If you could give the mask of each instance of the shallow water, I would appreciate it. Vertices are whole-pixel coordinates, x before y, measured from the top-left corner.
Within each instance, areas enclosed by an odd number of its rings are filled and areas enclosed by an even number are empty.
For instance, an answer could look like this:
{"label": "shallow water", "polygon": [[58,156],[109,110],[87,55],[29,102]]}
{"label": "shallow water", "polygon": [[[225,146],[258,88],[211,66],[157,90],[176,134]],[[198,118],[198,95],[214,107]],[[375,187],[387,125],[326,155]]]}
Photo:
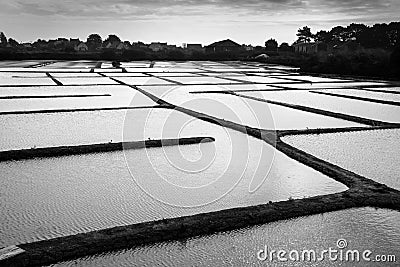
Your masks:
{"label": "shallow water", "polygon": [[[35,78],[31,75],[33,74],[27,74],[32,77],[30,77],[24,78],[26,77],[21,77],[26,73],[0,72],[0,86],[13,85],[55,85],[55,82],[53,81],[49,78],[45,78],[41,77]],[[39,75],[43,76],[43,73]]]}
{"label": "shallow water", "polygon": [[189,66],[187,68],[186,66],[182,67],[159,67],[155,66],[154,68],[126,68],[127,71],[131,73],[138,72],[146,72],[151,73],[156,72],[160,73],[165,72],[179,72],[177,73],[184,72],[191,72],[189,73],[196,72],[202,72],[204,71],[197,68]]}
{"label": "shallow water", "polygon": [[83,77],[88,78],[96,78],[103,77],[96,73],[87,73],[81,72],[83,73],[67,73],[57,72],[53,72],[51,73],[50,73],[53,77],[58,78],[79,78]]}
{"label": "shallow water", "polygon": [[345,256],[348,250],[358,250],[360,254],[367,249],[372,251],[371,258],[377,255],[396,255],[398,260],[400,256],[400,250],[398,245],[400,241],[400,212],[385,210],[377,210],[370,208],[359,208],[288,220],[200,237],[177,241],[164,242],[136,248],[77,259],[72,261],[59,263],[51,266],[174,266],[308,266],[396,266],[396,263],[354,262],[342,260],[330,261],[327,253],[324,261],[314,262],[292,262],[286,254],[289,261],[279,263],[275,252],[274,261],[260,261],[257,257],[258,252],[268,246],[268,251],[282,249],[288,253],[292,250],[300,251],[307,250],[314,250],[319,257],[322,250],[331,248],[340,251],[337,246],[337,240],[342,239],[347,241],[348,247],[342,250]]}
{"label": "shallow water", "polygon": [[57,62],[44,66],[44,68],[63,68],[67,69],[84,68],[94,68],[97,63],[97,61],[83,60],[79,60],[75,61],[61,61]]}
{"label": "shallow water", "polygon": [[58,98],[45,98],[23,99],[0,99],[0,111],[6,112],[11,111],[25,111],[38,110],[61,109],[94,108],[121,107],[132,106],[152,106],[156,104],[151,99],[137,91],[129,87],[120,85],[115,86],[111,85],[107,85],[105,86],[93,86],[71,87],[54,86],[54,87],[11,88],[0,88],[0,95],[4,96],[9,95],[52,95],[69,94],[73,95],[86,94],[110,94],[111,96],[92,97]]}
{"label": "shallow water", "polygon": [[326,95],[316,94],[306,91],[287,91],[271,92],[264,91],[260,92],[240,92],[241,95],[246,95],[276,101],[292,104],[301,105],[324,110],[341,113],[376,120],[388,122],[400,122],[400,107],[396,106],[392,106],[356,100],[340,98]]}
{"label": "shallow water", "polygon": [[0,68],[17,67],[21,68],[28,67],[44,63],[45,62],[49,62],[49,60],[23,60],[19,61],[0,61]]}
{"label": "shallow water", "polygon": [[257,76],[247,76],[244,78],[242,78],[242,80],[247,81],[259,83],[270,83],[272,84],[286,82],[288,81],[283,79],[273,77]]}
{"label": "shallow water", "polygon": [[194,73],[181,73],[169,72],[166,72],[162,73],[153,73],[154,76],[165,77],[187,77],[185,76],[194,77],[202,77],[201,75]]}
{"label": "shallow water", "polygon": [[115,77],[115,79],[116,79],[130,85],[143,85],[164,84],[174,84],[171,82],[169,82],[162,79],[160,79],[156,77],[125,77],[119,76],[121,77]]}
{"label": "shallow water", "polygon": [[150,76],[144,73],[135,72],[131,73],[127,72],[122,72],[124,73],[107,73],[105,74],[109,77],[148,77]]}
{"label": "shallow water", "polygon": [[[124,128],[125,141],[148,136],[155,139],[159,134],[162,138],[200,136],[215,136],[216,142],[197,145],[131,150],[125,152],[101,153],[85,155],[4,162],[0,163],[2,171],[0,177],[2,179],[0,213],[5,215],[0,219],[0,246],[51,238],[115,226],[171,217],[175,217],[242,206],[256,205],[270,201],[286,200],[290,197],[297,198],[331,193],[346,190],[345,186],[277,152],[270,146],[260,141],[237,132],[191,118],[181,113],[172,113],[165,117],[163,122],[153,120],[151,114],[144,127],[135,122]],[[196,208],[180,208],[185,206],[199,206]]]}
{"label": "shallow water", "polygon": [[367,89],[376,90],[383,90],[391,92],[391,91],[396,92],[400,92],[400,87],[387,87],[381,88],[383,87],[378,87],[376,88],[369,88]]}
{"label": "shallow water", "polygon": [[333,90],[325,90],[321,92],[340,94],[348,96],[352,96],[368,98],[373,99],[389,101],[393,101],[400,102],[400,94],[391,94],[379,92],[375,92],[359,90],[355,89],[337,89]]}
{"label": "shallow water", "polygon": [[400,144],[398,141],[400,138],[400,130],[394,129],[392,130],[379,130],[359,132],[312,135],[286,136],[283,140],[293,146],[327,161],[366,177],[400,190],[400,165],[397,163],[400,155]]}
{"label": "shallow water", "polygon": [[338,82],[349,81],[351,80],[345,79],[329,78],[312,76],[296,75],[289,75],[289,76],[282,77],[284,78],[291,79],[302,80],[305,82]]}
{"label": "shallow water", "polygon": [[188,85],[189,84],[211,84],[230,83],[238,83],[240,82],[229,80],[223,79],[216,77],[210,77],[200,76],[198,77],[169,77],[169,79],[170,79],[177,82]]}
{"label": "shallow water", "polygon": [[89,77],[91,78],[85,77],[79,77],[69,78],[61,77],[55,78],[64,85],[88,85],[95,84],[104,85],[108,85],[119,84],[107,77],[102,77],[98,76],[100,77]]}
{"label": "shallow water", "polygon": [[320,83],[314,83],[310,82],[310,83],[289,84],[277,84],[275,85],[296,89],[315,89],[336,88],[346,88],[350,87],[377,86],[387,85],[387,83],[378,82],[350,81],[348,82],[340,82],[324,83],[326,82]]}
{"label": "shallow water", "polygon": [[244,125],[258,128],[269,129],[295,129],[318,128],[327,128],[342,127],[361,126],[360,124],[320,115],[301,111],[285,107],[270,104],[226,94],[193,94],[190,92],[210,90],[226,90],[225,86],[178,86],[176,87],[141,87],[145,90],[153,94],[170,103],[223,119]]}

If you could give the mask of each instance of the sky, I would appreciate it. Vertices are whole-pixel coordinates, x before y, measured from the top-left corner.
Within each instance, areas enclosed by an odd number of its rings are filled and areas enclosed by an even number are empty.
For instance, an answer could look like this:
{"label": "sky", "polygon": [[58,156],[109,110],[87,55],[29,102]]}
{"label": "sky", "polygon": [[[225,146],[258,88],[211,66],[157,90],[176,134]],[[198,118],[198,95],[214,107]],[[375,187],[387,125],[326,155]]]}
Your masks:
{"label": "sky", "polygon": [[183,43],[200,43],[207,45],[213,42],[229,38],[241,44],[263,45],[266,40],[273,38],[280,43],[285,42],[292,43],[296,38],[297,29],[306,25],[311,27],[312,32],[329,29],[338,25],[346,26],[353,22],[371,25],[378,23],[386,23],[400,20],[400,0],[245,0],[112,0],[0,0],[0,31],[20,42],[34,41],[38,39],[52,39],[61,37],[86,39],[89,34],[98,32],[104,39],[110,34],[117,34],[122,40],[150,42],[159,41],[179,45]]}

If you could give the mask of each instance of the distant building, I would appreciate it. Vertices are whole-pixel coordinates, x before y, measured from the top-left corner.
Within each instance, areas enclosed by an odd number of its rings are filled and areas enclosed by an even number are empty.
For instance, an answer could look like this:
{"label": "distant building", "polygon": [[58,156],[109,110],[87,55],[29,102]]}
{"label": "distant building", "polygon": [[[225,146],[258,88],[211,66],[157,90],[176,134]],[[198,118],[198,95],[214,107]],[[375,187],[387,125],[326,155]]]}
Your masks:
{"label": "distant building", "polygon": [[70,46],[74,47],[80,44],[82,42],[78,39],[80,38],[70,38],[69,42]]}
{"label": "distant building", "polygon": [[253,51],[254,49],[255,48],[251,45],[247,45],[243,44],[242,46],[245,51]]}
{"label": "distant building", "polygon": [[293,46],[296,53],[307,54],[314,54],[318,52],[318,43],[312,42],[310,43],[302,43],[294,44]]}
{"label": "distant building", "polygon": [[24,43],[21,45],[25,48],[30,49],[32,48],[32,44],[30,43]]}
{"label": "distant building", "polygon": [[166,49],[171,50],[176,50],[177,48],[177,46],[175,45],[168,45],[167,44]]}
{"label": "distant building", "polygon": [[74,49],[75,51],[84,52],[89,50],[88,46],[83,42],[80,42],[79,44],[74,47]]}
{"label": "distant building", "polygon": [[103,44],[103,48],[108,49],[118,49],[116,48],[122,44],[122,43],[118,41],[119,42],[114,42],[108,41],[104,43]]}
{"label": "distant building", "polygon": [[55,46],[62,46],[64,47],[69,44],[69,43],[68,39],[64,38],[58,38],[54,43]]}
{"label": "distant building", "polygon": [[166,49],[167,49],[168,46],[166,42],[165,43],[157,42],[152,42],[149,46],[150,49],[155,52],[162,51]]}
{"label": "distant building", "polygon": [[132,47],[137,48],[145,49],[148,48],[148,45],[147,45],[142,42],[138,41],[139,42],[132,42]]}
{"label": "distant building", "polygon": [[213,43],[208,46],[206,46],[206,52],[232,52],[240,50],[242,48],[241,45],[229,39],[227,39],[225,40]]}
{"label": "distant building", "polygon": [[191,51],[195,51],[202,52],[204,49],[202,45],[203,44],[187,44],[186,43],[185,48]]}
{"label": "distant building", "polygon": [[126,42],[121,43],[117,45],[116,49],[119,50],[126,50],[131,48],[131,47],[130,43],[126,41]]}
{"label": "distant building", "polygon": [[261,54],[255,57],[256,60],[265,60],[269,58],[270,57],[266,54],[265,53]]}

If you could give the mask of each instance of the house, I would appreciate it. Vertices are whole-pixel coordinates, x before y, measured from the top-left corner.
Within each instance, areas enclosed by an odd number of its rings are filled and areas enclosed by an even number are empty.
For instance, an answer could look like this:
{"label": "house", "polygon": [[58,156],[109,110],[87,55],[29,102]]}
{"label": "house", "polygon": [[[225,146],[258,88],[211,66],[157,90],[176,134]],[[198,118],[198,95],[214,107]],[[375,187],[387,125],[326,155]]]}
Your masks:
{"label": "house", "polygon": [[70,38],[69,42],[70,46],[74,47],[80,44],[82,42],[78,39],[80,38]]}
{"label": "house", "polygon": [[176,50],[177,48],[177,46],[175,45],[167,45],[166,49],[171,50]]}
{"label": "house", "polygon": [[80,42],[79,44],[74,47],[74,49],[75,51],[84,52],[89,50],[88,46],[83,42]]}
{"label": "house", "polygon": [[118,44],[116,48],[118,50],[126,50],[131,48],[131,46],[129,42],[127,41],[124,42],[119,44]]}
{"label": "house", "polygon": [[144,49],[148,48],[148,45],[147,45],[142,42],[138,41],[139,42],[132,42],[132,45],[130,45],[134,48],[139,48]]}
{"label": "house", "polygon": [[240,50],[242,48],[241,45],[229,39],[227,39],[225,40],[219,41],[211,44],[205,48],[206,50],[206,52],[232,52]]}
{"label": "house", "polygon": [[318,45],[320,44],[313,42],[309,43],[298,43],[293,45],[295,52],[295,53],[308,54],[314,54],[318,52]]}
{"label": "house", "polygon": [[204,51],[204,49],[202,45],[203,44],[186,44],[185,47],[187,50],[200,52]]}
{"label": "house", "polygon": [[110,49],[118,49],[116,48],[122,44],[123,43],[119,42],[114,42],[108,41],[104,43],[103,44],[103,48]]}
{"label": "house", "polygon": [[168,46],[166,42],[165,43],[157,42],[152,42],[149,46],[150,49],[155,52],[161,51],[167,49]]}
{"label": "house", "polygon": [[242,46],[245,51],[253,51],[254,49],[255,48],[251,45],[249,45],[243,44]]}
{"label": "house", "polygon": [[23,43],[22,46],[27,49],[31,49],[32,48],[32,44],[30,43]]}

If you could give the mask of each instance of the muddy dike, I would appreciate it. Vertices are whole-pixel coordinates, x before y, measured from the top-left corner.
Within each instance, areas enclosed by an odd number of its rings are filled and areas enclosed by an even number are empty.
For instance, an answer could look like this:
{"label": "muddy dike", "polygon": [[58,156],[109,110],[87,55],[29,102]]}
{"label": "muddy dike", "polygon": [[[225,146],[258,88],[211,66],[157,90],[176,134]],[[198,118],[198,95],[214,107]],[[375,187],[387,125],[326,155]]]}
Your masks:
{"label": "muddy dike", "polygon": [[372,131],[379,130],[396,129],[400,128],[400,124],[392,124],[394,125],[381,126],[369,127],[371,126],[363,127],[358,127],[336,128],[322,128],[310,129],[288,130],[279,130],[278,133],[278,137],[282,137],[290,135],[315,135],[331,133],[340,133],[351,132]]}
{"label": "muddy dike", "polygon": [[210,142],[214,142],[216,138],[210,137],[189,137],[191,138],[170,139],[154,140],[150,140],[129,142],[107,143],[85,145],[69,146],[48,147],[42,148],[23,149],[19,150],[0,151],[0,161],[19,160],[48,157],[56,157],[72,155],[77,155],[93,153],[97,153],[119,151],[126,149],[137,149],[169,146],[182,145],[186,145]]}

